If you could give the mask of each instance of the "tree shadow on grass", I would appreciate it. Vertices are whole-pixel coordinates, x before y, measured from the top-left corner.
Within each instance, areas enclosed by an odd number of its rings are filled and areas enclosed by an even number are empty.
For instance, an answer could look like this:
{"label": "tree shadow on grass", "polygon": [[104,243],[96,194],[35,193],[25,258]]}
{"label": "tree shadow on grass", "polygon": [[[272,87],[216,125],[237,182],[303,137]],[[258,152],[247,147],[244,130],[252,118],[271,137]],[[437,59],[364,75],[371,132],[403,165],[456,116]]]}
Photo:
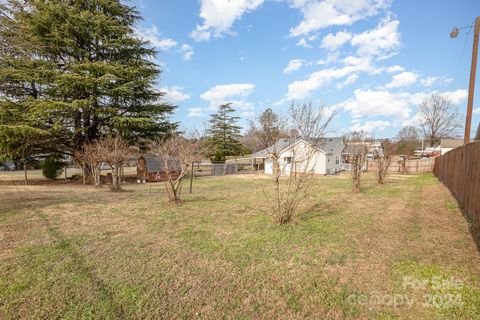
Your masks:
{"label": "tree shadow on grass", "polygon": [[228,200],[228,198],[226,197],[209,197],[202,195],[191,195],[190,197],[181,199],[186,203],[205,202],[214,202]]}
{"label": "tree shadow on grass", "polygon": [[338,204],[325,201],[326,202],[317,202],[310,206],[306,208],[299,214],[298,219],[301,221],[308,221],[314,219],[332,216],[333,215],[341,214],[341,210]]}

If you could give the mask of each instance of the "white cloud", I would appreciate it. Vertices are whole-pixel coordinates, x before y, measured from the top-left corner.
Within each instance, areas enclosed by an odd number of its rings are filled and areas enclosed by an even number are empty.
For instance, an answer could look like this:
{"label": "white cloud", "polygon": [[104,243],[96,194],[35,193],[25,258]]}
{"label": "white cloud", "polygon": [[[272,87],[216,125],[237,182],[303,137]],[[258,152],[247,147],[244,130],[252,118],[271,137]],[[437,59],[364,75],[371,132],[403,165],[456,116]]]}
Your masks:
{"label": "white cloud", "polygon": [[466,100],[468,96],[468,91],[465,89],[460,89],[453,91],[447,91],[438,93],[449,99],[453,104],[457,105]]}
{"label": "white cloud", "polygon": [[312,46],[307,42],[306,38],[301,38],[296,44],[297,46],[301,46],[305,48],[313,48],[313,46]]}
{"label": "white cloud", "polygon": [[335,34],[335,35],[331,33],[326,36],[323,38],[321,47],[331,51],[336,50],[346,43],[352,38],[352,34],[348,32],[344,31],[340,31]]}
{"label": "white cloud", "polygon": [[289,61],[288,66],[283,70],[284,74],[289,74],[300,69],[305,63],[305,60],[299,59],[294,59]]}
{"label": "white cloud", "polygon": [[357,74],[353,74],[349,76],[348,76],[346,80],[341,83],[337,84],[337,89],[342,89],[344,87],[354,83],[359,77]]}
{"label": "white cloud", "polygon": [[243,100],[247,97],[252,93],[255,88],[255,84],[243,83],[241,84],[235,84],[217,85],[211,88],[200,96],[201,98],[210,102],[210,108],[214,109],[215,108],[224,103],[230,102],[235,105],[235,107],[242,109],[252,109],[254,106],[250,103]]}
{"label": "white cloud", "polygon": [[149,41],[152,46],[158,49],[163,51],[167,51],[174,47],[178,44],[175,40],[168,38],[162,38],[160,33],[155,25],[153,25],[149,28],[137,28],[135,31],[139,37],[145,41]]}
{"label": "white cloud", "polygon": [[338,68],[326,68],[311,74],[304,80],[297,80],[288,85],[288,91],[284,98],[276,103],[277,106],[287,101],[303,99],[307,97],[312,91],[316,90],[325,85],[332,83],[332,81],[348,77],[351,79],[347,80],[347,84],[357,80],[353,75],[362,72],[376,73],[377,69],[371,66],[369,58],[359,58],[350,56],[344,59],[343,62],[345,66]]}
{"label": "white cloud", "polygon": [[459,104],[467,98],[467,91],[463,89],[452,91],[436,92],[438,91],[412,93],[406,92],[396,93],[392,93],[387,90],[366,90],[358,89],[354,91],[354,98],[349,99],[342,103],[344,109],[351,112],[354,118],[359,118],[363,116],[392,116],[399,117],[405,121],[409,120],[412,108],[418,106],[422,101],[433,93],[436,93],[448,98],[455,104]]}
{"label": "white cloud", "polygon": [[347,100],[344,104],[344,109],[351,112],[355,118],[363,116],[398,116],[407,119],[411,111],[409,107],[410,103],[409,102],[408,97],[403,97],[402,94],[395,94],[385,90],[366,90],[358,89],[354,91],[354,98]]}
{"label": "white cloud", "polygon": [[358,122],[354,122],[350,129],[352,131],[363,131],[371,133],[376,133],[374,132],[382,131],[391,126],[391,124],[389,121],[381,120],[369,120],[362,124],[362,125]]}
{"label": "white cloud", "polygon": [[220,37],[224,34],[232,33],[231,28],[234,22],[239,19],[244,13],[255,10],[257,8],[262,4],[264,0],[233,0],[229,1],[223,0],[201,0],[200,16],[203,20],[203,24],[197,26],[189,35],[196,41],[208,41],[212,36],[216,38]]}
{"label": "white cloud", "polygon": [[473,109],[473,113],[477,113],[480,114],[480,107],[476,108]]}
{"label": "white cloud", "polygon": [[179,86],[174,86],[170,87],[164,87],[159,90],[164,93],[164,98],[166,101],[173,102],[178,102],[190,99],[190,95],[182,92],[183,88]]}
{"label": "white cloud", "polygon": [[301,38],[296,44],[297,46],[301,46],[305,48],[313,48],[313,46],[308,43],[314,41],[318,38],[318,34],[314,34],[312,35],[308,35]]}
{"label": "white cloud", "polygon": [[388,6],[391,1],[385,0],[358,0],[354,1],[348,0],[291,0],[291,5],[296,8],[301,10],[304,19],[295,27],[290,30],[290,35],[294,37],[305,35],[319,30],[326,27],[336,25],[350,25],[357,21],[377,14],[379,10]]}
{"label": "white cloud", "polygon": [[372,29],[359,34],[354,35],[351,41],[351,46],[358,46],[357,54],[360,56],[369,56],[376,57],[379,59],[385,59],[397,53],[397,52],[400,47],[400,35],[398,32],[399,21],[386,18],[381,21],[377,28]]}
{"label": "white cloud", "polygon": [[412,118],[404,119],[401,123],[401,125],[402,127],[407,126],[417,126],[421,124],[422,120],[422,115],[418,112],[411,117]]}
{"label": "white cloud", "polygon": [[201,117],[205,114],[203,114],[203,109],[201,108],[189,108],[188,111],[189,111],[187,116],[190,117]]}
{"label": "white cloud", "polygon": [[418,75],[417,74],[413,72],[409,72],[405,71],[400,73],[393,76],[391,82],[385,85],[385,87],[390,88],[395,88],[407,86],[411,85],[417,82]]}
{"label": "white cloud", "polygon": [[399,72],[404,71],[404,68],[398,65],[393,65],[395,66],[386,67],[385,70],[386,71],[390,73]]}
{"label": "white cloud", "polygon": [[241,115],[242,117],[249,118],[253,118],[255,116],[255,112],[251,111],[244,111],[246,112],[242,112]]}
{"label": "white cloud", "polygon": [[179,52],[183,55],[183,59],[187,61],[191,59],[194,53],[193,48],[191,45],[186,44],[182,44],[181,49],[180,47]]}
{"label": "white cloud", "polygon": [[428,76],[426,77],[421,79],[420,82],[423,86],[429,87],[432,86],[437,83],[442,84],[447,84],[453,81],[453,79],[449,78],[432,76]]}

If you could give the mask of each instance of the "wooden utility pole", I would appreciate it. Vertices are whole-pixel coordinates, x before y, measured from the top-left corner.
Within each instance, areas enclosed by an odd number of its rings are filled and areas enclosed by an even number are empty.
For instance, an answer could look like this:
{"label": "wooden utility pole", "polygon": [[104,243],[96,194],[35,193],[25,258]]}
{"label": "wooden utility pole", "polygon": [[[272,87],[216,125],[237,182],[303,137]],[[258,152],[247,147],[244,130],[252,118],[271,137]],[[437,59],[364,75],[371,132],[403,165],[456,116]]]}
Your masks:
{"label": "wooden utility pole", "polygon": [[474,97],[475,81],[476,75],[477,57],[478,51],[478,45],[480,26],[480,16],[475,19],[474,33],[473,46],[471,68],[470,73],[470,77],[468,98],[466,118],[465,129],[464,144],[470,143],[470,137],[472,114],[473,105]]}

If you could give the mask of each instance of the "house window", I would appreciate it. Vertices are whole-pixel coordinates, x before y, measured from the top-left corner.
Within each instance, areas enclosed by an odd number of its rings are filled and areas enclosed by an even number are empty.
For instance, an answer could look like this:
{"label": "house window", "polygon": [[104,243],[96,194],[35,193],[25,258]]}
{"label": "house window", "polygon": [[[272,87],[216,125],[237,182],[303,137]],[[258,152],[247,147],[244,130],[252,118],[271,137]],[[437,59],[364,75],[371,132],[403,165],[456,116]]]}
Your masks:
{"label": "house window", "polygon": [[284,161],[288,164],[292,163],[292,157],[284,157]]}
{"label": "house window", "polygon": [[341,156],[337,155],[335,160],[335,164],[338,165],[340,164],[340,157]]}

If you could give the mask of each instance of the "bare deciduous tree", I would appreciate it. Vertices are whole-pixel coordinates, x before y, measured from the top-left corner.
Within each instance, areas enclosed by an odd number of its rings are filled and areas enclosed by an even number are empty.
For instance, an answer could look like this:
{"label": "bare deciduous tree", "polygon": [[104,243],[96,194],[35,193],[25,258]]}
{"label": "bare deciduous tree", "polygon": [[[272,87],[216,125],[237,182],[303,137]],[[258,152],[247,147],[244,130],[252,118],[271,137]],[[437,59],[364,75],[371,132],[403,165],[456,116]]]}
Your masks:
{"label": "bare deciduous tree", "polygon": [[461,120],[457,109],[449,99],[437,94],[432,94],[431,96],[423,101],[419,108],[419,113],[421,121],[420,126],[426,139],[428,139],[430,146],[433,146],[441,138],[455,135],[458,129],[461,128]]}
{"label": "bare deciduous tree", "polygon": [[111,186],[112,190],[121,190],[120,181],[120,176],[121,170],[126,161],[135,154],[135,149],[128,145],[128,143],[123,139],[119,137],[105,137],[105,138],[98,140],[94,143],[97,151],[102,162],[103,162],[109,165],[111,170],[112,176],[112,184]]}
{"label": "bare deciduous tree", "polygon": [[399,131],[397,135],[397,139],[403,141],[418,141],[419,137],[418,136],[418,131],[416,127],[414,126],[407,125],[407,126],[402,127],[400,131]]}
{"label": "bare deciduous tree", "polygon": [[316,109],[311,103],[305,103],[299,106],[295,106],[293,103],[290,108],[290,116],[293,124],[293,128],[291,128],[291,131],[296,132],[303,138],[317,138],[321,137],[325,134],[326,130],[332,119],[334,114],[331,111],[329,115],[329,113],[323,105]]}
{"label": "bare deciduous tree", "polygon": [[397,135],[398,147],[397,151],[403,154],[408,155],[413,155],[415,150],[420,147],[418,131],[417,127],[411,126],[404,126]]}
{"label": "bare deciduous tree", "polygon": [[269,147],[273,145],[281,135],[282,129],[282,123],[279,117],[272,109],[268,108],[254,121],[250,121],[250,127],[249,131],[245,137],[246,142],[248,147],[252,148],[252,150],[261,150]]}
{"label": "bare deciduous tree", "polygon": [[354,192],[361,192],[362,175],[366,170],[366,157],[368,153],[368,144],[371,140],[368,135],[365,131],[355,131],[347,135],[345,139],[347,146],[347,160],[350,165],[350,171],[352,178],[352,184]]}
{"label": "bare deciduous tree", "polygon": [[149,151],[150,153],[161,160],[163,173],[166,177],[164,182],[169,202],[173,204],[178,205],[182,203],[180,196],[182,187],[182,179],[193,169],[191,164],[202,159],[202,153],[198,139],[189,139],[182,137],[177,134],[172,134],[170,138],[166,140],[158,140],[149,145]]}
{"label": "bare deciduous tree", "polygon": [[398,144],[390,141],[386,140],[382,142],[383,146],[383,154],[379,156],[375,159],[377,166],[377,184],[383,185],[387,177],[389,168],[391,164],[393,156],[394,156],[398,149]]}
{"label": "bare deciduous tree", "polygon": [[[305,104],[297,108],[292,105],[290,112],[291,122],[293,125],[291,132],[297,134],[287,139],[289,145],[286,149],[279,145],[273,145],[268,155],[273,167],[273,184],[266,186],[261,186],[270,213],[274,221],[279,224],[283,224],[290,223],[298,212],[299,207],[309,194],[309,187],[311,186],[315,173],[316,157],[318,153],[318,144],[333,116],[333,114],[326,117],[323,108],[315,108],[310,104]],[[280,149],[283,148],[283,156],[281,159]]]}
{"label": "bare deciduous tree", "polygon": [[87,176],[92,178],[94,183],[95,187],[99,187],[101,184],[100,177],[101,167],[102,160],[96,144],[85,144],[81,150],[77,151],[74,155],[75,161],[82,165],[82,169],[83,183],[87,183],[86,178]]}
{"label": "bare deciduous tree", "polygon": [[128,145],[126,141],[118,137],[106,137],[89,144],[85,144],[82,149],[76,152],[74,157],[77,162],[81,164],[84,172],[83,178],[85,184],[85,170],[93,180],[95,186],[98,187],[101,185],[100,173],[101,175],[101,166],[104,162],[110,166],[112,174],[112,190],[121,190],[119,180],[121,169],[128,158],[134,155],[136,150]]}

